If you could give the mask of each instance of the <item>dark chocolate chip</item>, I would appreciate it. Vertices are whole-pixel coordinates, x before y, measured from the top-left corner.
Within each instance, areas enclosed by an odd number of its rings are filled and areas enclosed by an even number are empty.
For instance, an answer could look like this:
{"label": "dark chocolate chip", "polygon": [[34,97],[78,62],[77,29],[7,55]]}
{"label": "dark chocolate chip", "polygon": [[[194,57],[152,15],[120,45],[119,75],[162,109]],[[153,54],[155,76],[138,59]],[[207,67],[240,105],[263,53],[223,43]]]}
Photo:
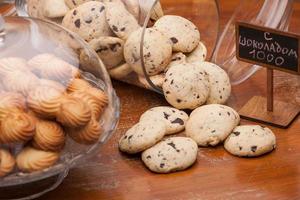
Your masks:
{"label": "dark chocolate chip", "polygon": [[227,112],[228,116],[232,115],[230,113],[230,112]]}
{"label": "dark chocolate chip", "polygon": [[166,91],[166,94],[170,94],[170,91]]}
{"label": "dark chocolate chip", "polygon": [[163,111],[164,117],[164,118],[168,120],[168,119],[170,115],[164,112]]}
{"label": "dark chocolate chip", "polygon": [[160,164],[160,168],[162,168],[166,165],[163,163],[162,163]]}
{"label": "dark chocolate chip", "polygon": [[112,25],[112,29],[114,32],[118,32],[118,28],[114,25]]}
{"label": "dark chocolate chip", "polygon": [[149,155],[145,158],[150,159],[151,159],[151,156]]}
{"label": "dark chocolate chip", "polygon": [[251,149],[252,152],[256,152],[257,148],[257,146],[252,146]]}
{"label": "dark chocolate chip", "polygon": [[96,51],[97,53],[101,53],[103,51],[107,51],[108,49],[108,47],[106,46],[99,46],[99,47]]}
{"label": "dark chocolate chip", "polygon": [[181,125],[184,125],[184,121],[182,119],[178,118],[175,119],[175,120],[170,123],[175,124],[177,123]]}
{"label": "dark chocolate chip", "polygon": [[215,133],[216,131],[217,130],[212,130],[211,133]]}
{"label": "dark chocolate chip", "polygon": [[88,24],[89,24],[94,20],[91,19],[89,19],[84,22]]}
{"label": "dark chocolate chip", "polygon": [[181,103],[183,101],[179,99],[175,100],[178,102],[176,103]]}
{"label": "dark chocolate chip", "polygon": [[110,44],[109,47],[111,50],[111,51],[116,52],[118,47],[121,47],[121,44],[120,43],[116,43],[114,44]]}
{"label": "dark chocolate chip", "polygon": [[233,132],[233,133],[235,136],[239,136],[240,134],[240,132],[236,131],[237,132]]}
{"label": "dark chocolate chip", "polygon": [[81,19],[77,19],[74,23],[77,28],[80,28],[81,23],[80,20]]}
{"label": "dark chocolate chip", "polygon": [[126,27],[124,27],[119,30],[123,32],[126,30]]}
{"label": "dark chocolate chip", "polygon": [[73,13],[73,15],[76,15],[77,14],[77,10],[74,10]]}
{"label": "dark chocolate chip", "polygon": [[96,8],[91,8],[91,11],[94,11],[95,9]]}
{"label": "dark chocolate chip", "polygon": [[103,5],[100,9],[100,14],[105,8]]}
{"label": "dark chocolate chip", "polygon": [[243,147],[239,146],[239,150],[242,150],[242,148]]}
{"label": "dark chocolate chip", "polygon": [[174,37],[173,37],[169,39],[171,39],[171,40],[174,44],[178,43],[178,39]]}
{"label": "dark chocolate chip", "polygon": [[128,137],[128,140],[132,139],[133,135],[132,135]]}

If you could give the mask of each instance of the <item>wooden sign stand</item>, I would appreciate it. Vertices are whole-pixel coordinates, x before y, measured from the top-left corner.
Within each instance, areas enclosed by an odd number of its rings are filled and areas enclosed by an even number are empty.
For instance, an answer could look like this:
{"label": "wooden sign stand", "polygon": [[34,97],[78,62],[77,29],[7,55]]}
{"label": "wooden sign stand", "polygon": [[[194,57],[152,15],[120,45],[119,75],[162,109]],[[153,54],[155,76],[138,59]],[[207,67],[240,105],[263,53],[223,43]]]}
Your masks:
{"label": "wooden sign stand", "polygon": [[296,119],[300,112],[300,107],[296,105],[280,101],[274,101],[273,86],[273,69],[267,69],[267,98],[260,96],[255,96],[250,99],[239,112],[242,118],[255,121],[260,122],[266,123],[277,127],[284,128],[288,128],[292,122]]}
{"label": "wooden sign stand", "polygon": [[[261,65],[267,67],[267,98],[260,96],[255,96],[250,99],[242,108],[239,112],[242,118],[265,123],[282,128],[288,128],[291,123],[296,119],[300,112],[300,106],[280,101],[274,100],[274,90],[273,69],[277,69],[288,72],[293,73],[300,74],[300,67],[299,58],[298,58],[294,71],[288,70],[283,66],[272,66],[275,64],[270,64],[265,61],[259,61],[246,57],[241,56],[240,51],[240,44],[238,43],[240,39],[240,25],[254,30],[263,33],[267,33],[268,38],[267,39],[271,38],[270,33],[278,34],[280,38],[281,37],[294,37],[298,39],[300,37],[292,34],[279,32],[276,30],[260,27],[255,26],[248,24],[237,22],[236,28],[237,36],[237,56],[239,60]],[[300,39],[297,43],[298,54],[299,56],[299,48]],[[244,49],[244,56],[246,54],[249,49]]]}

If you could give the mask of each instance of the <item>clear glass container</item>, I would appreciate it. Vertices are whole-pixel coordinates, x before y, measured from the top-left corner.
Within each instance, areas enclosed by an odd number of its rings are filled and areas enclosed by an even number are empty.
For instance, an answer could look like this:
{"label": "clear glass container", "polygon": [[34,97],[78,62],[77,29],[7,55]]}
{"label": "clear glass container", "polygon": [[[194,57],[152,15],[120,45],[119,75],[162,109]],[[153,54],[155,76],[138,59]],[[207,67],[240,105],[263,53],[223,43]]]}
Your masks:
{"label": "clear glass container", "polygon": [[[300,4],[290,0],[255,0],[251,1],[245,0],[241,0],[237,1],[237,7],[232,9],[234,11],[224,30],[220,30],[219,17],[219,2],[214,0],[210,1],[204,0],[179,0],[175,2],[168,0],[154,1],[156,0],[139,0],[138,5],[140,12],[139,24],[144,30],[155,22],[151,14],[156,11],[160,2],[164,15],[178,15],[188,19],[196,25],[200,32],[201,36],[201,40],[205,45],[208,51],[206,60],[216,63],[225,70],[226,70],[230,77],[232,85],[238,85],[249,78],[261,68],[258,66],[242,62],[237,60],[235,54],[235,21],[243,21],[280,30],[288,30],[290,19],[293,12],[293,8],[294,4]],[[117,76],[112,78],[151,89],[161,93],[161,88],[157,86],[157,80],[145,74],[142,78],[127,70],[127,76]],[[28,15],[26,0],[16,0],[18,15]],[[143,45],[140,46],[141,68],[145,69],[142,53],[143,49]],[[140,39],[140,43],[143,44],[145,30]],[[41,16],[32,16],[36,18]],[[126,2],[126,0],[121,1]]]}
{"label": "clear glass container", "polygon": [[[84,119],[86,123],[95,122],[94,127],[101,127],[101,131],[99,135],[91,141],[86,141],[78,142],[70,138],[69,134],[66,135],[65,146],[60,152],[58,161],[53,165],[48,168],[42,170],[29,173],[22,172],[15,167],[14,171],[0,178],[0,199],[32,199],[56,188],[63,180],[67,176],[69,169],[77,165],[98,151],[100,147],[106,143],[113,133],[116,127],[119,117],[119,101],[113,88],[112,87],[110,78],[102,62],[93,50],[80,38],[75,34],[51,22],[31,18],[11,17],[0,17],[0,53],[1,73],[8,73],[4,76],[0,75],[0,95],[9,91],[23,95],[26,99],[26,110],[19,111],[15,110],[10,112],[15,113],[21,112],[31,117],[33,123],[38,115],[38,121],[41,120],[53,121],[57,120],[61,126],[64,126],[64,131],[68,133],[67,123],[64,117],[59,118],[57,113],[55,112],[54,116],[43,115],[30,106],[30,102],[36,102],[31,92],[42,86],[50,90],[40,91],[45,97],[43,102],[47,102],[47,94],[58,94],[56,93],[51,93],[52,89],[61,92],[59,98],[60,103],[62,98],[71,98],[71,93],[68,92],[75,79],[80,79],[88,85],[88,90],[100,92],[106,95],[104,102],[107,105],[102,107],[102,115],[92,118],[94,110],[92,108],[87,108],[87,104],[83,106],[86,111],[84,115],[89,117]],[[26,142],[7,140],[0,141],[0,149],[4,149],[10,152],[13,156],[17,156],[25,147],[34,145],[29,137]],[[30,64],[30,60],[37,55],[48,55],[49,59],[49,63],[42,60],[43,66],[47,66],[55,70],[49,71],[45,68],[38,68],[40,71],[36,73],[34,65]],[[19,57],[22,66],[17,65],[3,65],[3,59]],[[14,69],[14,67],[18,67],[18,72],[20,76],[10,79],[6,79]],[[87,56],[89,62],[83,61],[80,57],[81,52]],[[12,71],[5,71],[3,66],[12,67]],[[54,78],[51,73],[59,75],[65,74],[60,78]],[[48,103],[43,111],[48,113],[47,105],[53,105]],[[26,81],[29,75],[36,78]],[[80,126],[79,130],[87,125],[87,124]],[[10,141],[9,144],[2,141]],[[39,108],[43,108],[40,103]],[[61,109],[59,113],[64,113]],[[76,101],[81,98],[75,98]],[[17,102],[21,99],[16,99]],[[54,59],[56,63],[51,60]]]}
{"label": "clear glass container", "polygon": [[[140,27],[144,29],[140,39],[140,43],[143,43],[145,30],[147,27],[151,27],[157,19],[163,15],[178,15],[192,21],[196,25],[200,32],[201,36],[201,40],[205,45],[207,49],[207,55],[208,61],[212,57],[219,33],[219,18],[218,3],[214,0],[210,1],[204,0],[179,0],[174,3],[173,1],[165,0],[138,0],[134,1],[120,0],[125,4],[127,11],[132,12],[130,5],[132,1],[136,3],[135,7],[138,11],[138,16],[136,19]],[[125,82],[161,92],[161,89],[152,83],[148,75],[144,73],[144,76],[138,76],[133,72],[124,70],[124,75],[116,75],[116,77],[112,71],[112,78],[120,80]],[[32,17],[45,18],[39,14],[30,12],[30,9],[28,3],[30,4],[30,0],[16,0],[16,4],[18,15],[23,16],[27,16],[31,14]],[[61,22],[61,19],[56,18],[48,19]],[[144,68],[143,56],[139,56],[143,59],[140,68]],[[110,71],[111,67],[107,66]],[[114,66],[115,70],[118,66]]]}

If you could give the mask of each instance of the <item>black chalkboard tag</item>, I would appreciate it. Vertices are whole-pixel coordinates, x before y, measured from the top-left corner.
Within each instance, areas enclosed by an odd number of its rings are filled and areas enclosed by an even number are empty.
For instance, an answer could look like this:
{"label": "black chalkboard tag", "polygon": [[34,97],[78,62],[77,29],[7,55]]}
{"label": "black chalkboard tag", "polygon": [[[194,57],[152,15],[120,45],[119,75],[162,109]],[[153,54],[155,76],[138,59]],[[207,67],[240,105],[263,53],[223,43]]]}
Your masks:
{"label": "black chalkboard tag", "polygon": [[242,22],[237,22],[236,27],[236,37],[237,57],[239,60],[263,66],[274,69],[296,74],[300,74],[300,67],[299,46],[300,36],[298,35],[264,27],[254,25]]}
{"label": "black chalkboard tag", "polygon": [[300,106],[284,102],[273,100],[273,69],[278,70],[299,75],[300,73],[300,65],[299,52],[300,36],[295,34],[280,31],[243,22],[236,22],[236,56],[238,60],[266,67],[267,69],[267,98],[259,96],[253,96],[239,112],[239,113],[243,118],[266,123],[283,128],[287,128],[296,118],[300,112]]}

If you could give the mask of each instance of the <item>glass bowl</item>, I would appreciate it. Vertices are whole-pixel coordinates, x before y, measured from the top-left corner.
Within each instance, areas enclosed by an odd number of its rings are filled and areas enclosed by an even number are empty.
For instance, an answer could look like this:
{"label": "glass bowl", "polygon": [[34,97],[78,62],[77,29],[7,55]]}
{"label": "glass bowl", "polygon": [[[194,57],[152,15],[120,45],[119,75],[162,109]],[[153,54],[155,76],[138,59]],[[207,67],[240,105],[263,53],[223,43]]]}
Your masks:
{"label": "glass bowl", "polygon": [[[170,0],[137,0],[140,13],[138,20],[139,25],[144,29],[140,38],[140,57],[142,58],[141,69],[145,69],[142,53],[145,33],[145,29],[153,24],[157,19],[153,18],[153,13],[157,13],[161,7],[164,15],[178,15],[188,19],[196,25],[200,32],[201,36],[201,40],[205,45],[208,50],[206,60],[215,63],[224,69],[229,75],[232,85],[237,85],[242,83],[253,75],[261,67],[236,60],[235,53],[235,21],[243,21],[259,25],[273,28],[281,30],[287,30],[293,6],[293,1],[285,0],[255,0],[251,1],[245,0],[241,0],[237,1],[237,7],[232,9],[234,11],[224,30],[220,30],[219,21],[219,2],[215,0],[208,1],[206,0],[179,0],[175,2]],[[157,86],[154,77],[153,79],[144,73],[142,78],[133,73],[125,70],[128,75],[124,76],[115,76],[115,73],[111,73],[112,78],[154,90],[161,93],[161,88]],[[16,0],[17,11],[19,15],[24,16],[28,15],[27,2],[31,0]],[[36,14],[32,17],[46,18]],[[52,20],[61,22],[61,19],[49,19]],[[133,1],[119,0],[125,2],[132,2]]]}
{"label": "glass bowl", "polygon": [[[9,57],[17,57],[28,60],[37,55],[44,54],[50,54],[61,61],[72,67],[72,78],[68,79],[55,80],[66,88],[73,80],[73,72],[80,72],[80,76],[94,88],[100,90],[106,94],[108,100],[108,104],[104,109],[100,118],[94,121],[102,127],[102,133],[98,139],[92,144],[79,144],[67,136],[66,143],[56,164],[44,170],[30,173],[23,173],[16,169],[11,173],[4,177],[0,177],[0,199],[28,199],[35,198],[57,187],[63,180],[67,176],[69,169],[77,165],[88,157],[94,154],[112,135],[116,127],[119,116],[119,101],[113,88],[112,87],[110,78],[103,64],[94,51],[90,49],[86,43],[76,35],[61,27],[51,22],[31,18],[11,17],[0,17],[0,60]],[[10,144],[4,143],[0,144],[0,149],[5,149],[9,151],[14,155],[18,154],[26,144],[22,143],[16,143]],[[32,87],[41,85],[43,76],[40,73],[39,82],[33,82]],[[79,55],[83,53],[88,57],[88,62],[81,60]],[[3,85],[3,75],[0,79]],[[60,64],[58,70],[63,66]],[[19,81],[23,81],[20,76]],[[51,67],[56,67],[52,64]],[[11,84],[9,87],[15,85]]]}

